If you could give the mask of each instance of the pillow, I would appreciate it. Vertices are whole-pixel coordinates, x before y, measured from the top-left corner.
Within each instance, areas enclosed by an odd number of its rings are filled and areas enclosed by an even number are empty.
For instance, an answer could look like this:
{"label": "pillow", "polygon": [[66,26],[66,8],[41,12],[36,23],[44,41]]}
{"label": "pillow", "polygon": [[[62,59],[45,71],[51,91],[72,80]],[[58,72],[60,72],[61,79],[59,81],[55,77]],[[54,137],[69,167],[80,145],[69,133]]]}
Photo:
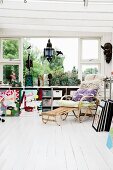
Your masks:
{"label": "pillow", "polygon": [[72,107],[78,107],[79,102],[77,102],[70,100],[60,100],[58,101],[59,105],[59,106]]}
{"label": "pillow", "polygon": [[[78,89],[73,95],[72,100],[75,101],[80,101],[83,96],[96,96],[97,92],[97,89]],[[85,100],[89,101],[89,102],[93,101],[93,98],[86,98]]]}
{"label": "pillow", "polygon": [[85,93],[86,89],[78,89],[77,91],[73,93],[72,100],[75,101],[80,101],[80,100],[84,95],[84,91]]}
{"label": "pillow", "polygon": [[102,87],[102,82],[99,80],[95,80],[91,81],[90,82],[88,81],[83,81],[80,86],[81,89],[100,89],[101,85]]}
{"label": "pillow", "polygon": [[[97,92],[97,89],[89,89],[85,91],[84,95],[87,96],[96,96]],[[90,102],[93,101],[93,98],[87,98],[86,100]]]}

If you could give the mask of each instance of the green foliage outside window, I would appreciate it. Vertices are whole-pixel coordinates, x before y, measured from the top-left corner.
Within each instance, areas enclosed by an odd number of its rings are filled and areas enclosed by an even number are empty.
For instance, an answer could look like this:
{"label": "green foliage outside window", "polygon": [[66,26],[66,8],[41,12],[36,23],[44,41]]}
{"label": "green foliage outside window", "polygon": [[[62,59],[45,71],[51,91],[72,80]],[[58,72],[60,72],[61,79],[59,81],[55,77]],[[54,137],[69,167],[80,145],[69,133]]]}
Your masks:
{"label": "green foliage outside window", "polygon": [[19,47],[18,40],[10,39],[6,39],[8,40],[4,39],[3,42],[3,58],[8,59],[18,59],[19,57]]}
{"label": "green foliage outside window", "polygon": [[19,74],[19,66],[17,65],[4,65],[3,68],[3,83],[5,84],[9,84],[10,82],[10,76],[12,73],[13,71],[16,75],[16,81],[19,81],[19,76],[18,78]]}
{"label": "green foliage outside window", "polygon": [[[78,79],[78,73],[76,68],[74,66],[73,69],[71,72],[64,72],[63,61],[64,63],[65,57],[61,55],[58,55],[57,57],[56,53],[53,57],[51,62],[48,62],[44,57],[43,53],[37,48],[32,48],[31,50],[30,59],[34,60],[33,61],[33,68],[31,68],[31,74],[33,75],[34,81],[34,85],[36,82],[36,86],[37,84],[38,77],[43,76],[45,73],[46,75],[51,73],[52,74],[52,78],[51,85],[56,86],[54,85],[65,86],[75,86],[80,84],[80,79]],[[24,62],[24,78],[28,71],[25,66],[28,54],[27,49],[28,46],[30,45],[28,41],[25,40],[24,43],[24,52],[23,50],[24,56],[23,54]]]}
{"label": "green foliage outside window", "polygon": [[78,79],[78,73],[75,67],[74,66],[72,72],[62,72],[54,74],[53,73],[52,85],[69,86],[76,86],[80,84],[80,79]]}
{"label": "green foliage outside window", "polygon": [[82,74],[82,80],[84,80],[86,76],[86,75],[91,74],[98,74],[98,70],[97,67],[92,68],[90,67],[91,68],[86,68]]}
{"label": "green foliage outside window", "polygon": [[[3,58],[5,59],[9,59],[13,60],[14,59],[18,59],[19,57],[19,45],[18,40],[10,39],[4,39],[2,40],[3,46]],[[19,78],[19,66],[17,65],[7,65],[9,64],[3,66],[3,83],[5,84],[9,84],[10,82],[10,76],[12,73],[13,71],[16,75],[16,79],[18,82]]]}

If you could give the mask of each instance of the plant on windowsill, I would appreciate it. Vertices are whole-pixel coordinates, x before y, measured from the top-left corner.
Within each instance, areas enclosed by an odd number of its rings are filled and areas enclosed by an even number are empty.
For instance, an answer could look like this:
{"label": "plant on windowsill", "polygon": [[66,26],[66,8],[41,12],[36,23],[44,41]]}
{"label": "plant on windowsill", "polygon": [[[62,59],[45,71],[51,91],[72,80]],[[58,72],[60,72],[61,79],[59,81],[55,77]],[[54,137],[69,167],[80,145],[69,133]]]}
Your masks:
{"label": "plant on windowsill", "polygon": [[13,86],[11,87],[21,87],[22,86],[21,82],[17,82],[19,81],[15,82],[17,81],[13,81],[11,85]]}
{"label": "plant on windowsill", "polygon": [[82,80],[78,79],[78,73],[75,67],[73,67],[72,71],[68,72],[64,72],[54,73],[52,79],[52,85],[55,86],[76,86],[80,85],[81,81]]}

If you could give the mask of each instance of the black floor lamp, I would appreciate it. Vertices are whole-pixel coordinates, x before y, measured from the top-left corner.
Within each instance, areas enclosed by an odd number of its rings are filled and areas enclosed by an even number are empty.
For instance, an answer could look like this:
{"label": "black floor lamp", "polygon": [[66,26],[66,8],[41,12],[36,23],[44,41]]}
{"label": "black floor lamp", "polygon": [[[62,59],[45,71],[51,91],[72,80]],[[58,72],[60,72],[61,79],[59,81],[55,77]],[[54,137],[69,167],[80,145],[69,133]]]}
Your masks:
{"label": "black floor lamp", "polygon": [[25,77],[25,86],[33,86],[33,77],[30,72],[32,70],[30,70],[32,66],[33,68],[33,62],[30,58],[30,55],[31,47],[30,45],[27,49],[28,53],[28,59],[26,61],[26,68],[28,69],[28,73]]}

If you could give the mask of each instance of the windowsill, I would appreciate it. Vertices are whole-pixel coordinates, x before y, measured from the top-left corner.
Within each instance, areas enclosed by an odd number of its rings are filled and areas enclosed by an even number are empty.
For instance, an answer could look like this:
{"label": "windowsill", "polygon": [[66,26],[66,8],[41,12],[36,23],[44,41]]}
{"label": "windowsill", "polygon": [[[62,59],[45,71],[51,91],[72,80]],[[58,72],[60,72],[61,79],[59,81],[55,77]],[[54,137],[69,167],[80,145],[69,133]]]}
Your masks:
{"label": "windowsill", "polygon": [[0,88],[32,88],[30,89],[35,88],[79,88],[79,86],[29,86],[15,87],[10,86],[7,84],[2,84],[1,83]]}

